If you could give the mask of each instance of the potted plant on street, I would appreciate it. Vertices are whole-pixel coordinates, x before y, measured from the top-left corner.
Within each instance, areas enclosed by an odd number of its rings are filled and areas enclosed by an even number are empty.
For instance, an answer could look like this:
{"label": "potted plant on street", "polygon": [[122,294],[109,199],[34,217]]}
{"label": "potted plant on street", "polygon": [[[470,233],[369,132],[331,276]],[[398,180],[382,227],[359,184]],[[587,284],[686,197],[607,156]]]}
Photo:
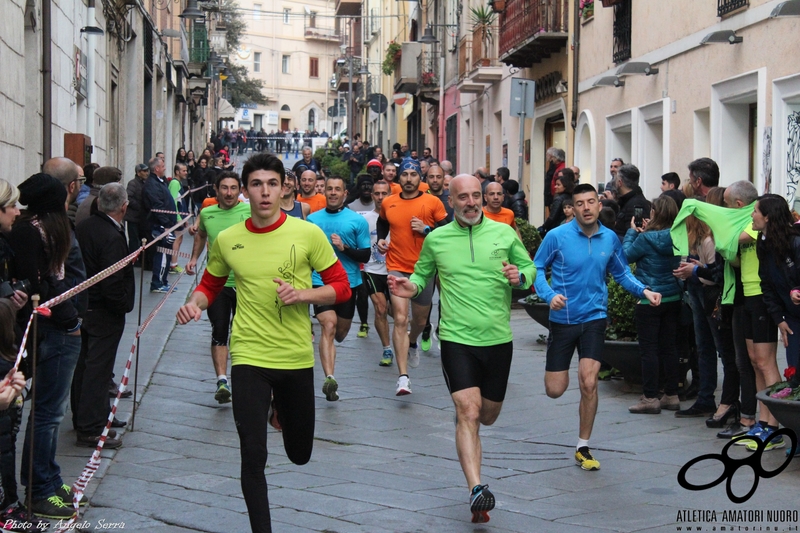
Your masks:
{"label": "potted plant on street", "polygon": [[784,372],[785,381],[781,381],[766,389],[761,391],[757,395],[757,399],[762,402],[768,407],[770,412],[783,426],[792,430],[800,436],[800,376],[797,375],[796,368],[790,366]]}
{"label": "potted plant on street", "polygon": [[488,66],[490,63],[490,59],[485,57],[488,53],[494,37],[492,31],[492,26],[496,19],[497,14],[488,6],[470,7],[470,18],[473,25],[473,30],[483,43],[483,52],[482,57],[477,59],[476,63],[480,62],[480,66]]}

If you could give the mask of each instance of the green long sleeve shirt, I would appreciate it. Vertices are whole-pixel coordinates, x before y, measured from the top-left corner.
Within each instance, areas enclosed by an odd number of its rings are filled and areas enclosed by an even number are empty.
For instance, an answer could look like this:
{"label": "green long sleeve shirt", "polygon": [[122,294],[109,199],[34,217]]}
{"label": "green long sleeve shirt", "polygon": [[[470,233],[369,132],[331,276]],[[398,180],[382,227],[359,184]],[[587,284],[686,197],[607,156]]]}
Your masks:
{"label": "green long sleeve shirt", "polygon": [[511,227],[483,217],[480,223],[470,227],[462,227],[456,220],[437,229],[426,237],[419,257],[410,280],[417,285],[419,292],[431,282],[438,270],[441,291],[440,310],[440,339],[473,346],[490,346],[510,342],[513,337],[510,326],[510,305],[512,288],[502,271],[504,261],[517,267],[524,278],[519,288],[528,289],[535,278],[535,268],[525,247]]}
{"label": "green long sleeve shirt", "polygon": [[671,235],[676,255],[684,256],[689,255],[688,235],[685,221],[688,216],[692,215],[708,225],[712,231],[716,250],[725,259],[724,284],[722,299],[722,304],[732,304],[735,294],[735,277],[730,261],[735,260],[739,249],[739,238],[742,232],[751,227],[752,222],[751,215],[755,207],[755,202],[743,208],[734,209],[713,205],[694,199],[684,201],[681,209],[672,226]]}

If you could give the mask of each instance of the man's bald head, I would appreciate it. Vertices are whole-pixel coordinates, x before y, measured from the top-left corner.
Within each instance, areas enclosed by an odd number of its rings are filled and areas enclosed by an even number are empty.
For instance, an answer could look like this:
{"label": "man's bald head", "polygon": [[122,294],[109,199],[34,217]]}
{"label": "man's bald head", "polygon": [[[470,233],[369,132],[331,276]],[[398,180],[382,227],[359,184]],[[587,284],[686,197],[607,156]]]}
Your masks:
{"label": "man's bald head", "polygon": [[57,157],[49,160],[45,163],[42,169],[43,173],[51,175],[60,181],[66,187],[79,178],[79,169],[78,165],[68,158],[62,157]]}
{"label": "man's bald head", "polygon": [[499,213],[504,199],[504,190],[502,184],[495,182],[490,182],[486,187],[484,191],[484,197],[487,209],[493,213]]}
{"label": "man's bald head", "polygon": [[317,178],[317,176],[315,172],[311,170],[305,170],[300,176],[299,182],[301,194],[305,197],[310,197],[314,195],[314,190]]}
{"label": "man's bald head", "polygon": [[503,188],[501,184],[496,182],[491,182],[486,186],[485,193],[489,194],[487,193],[494,191],[498,191],[502,193],[503,192]]}
{"label": "man's bald head", "polygon": [[460,189],[467,187],[470,183],[477,183],[478,187],[480,187],[480,181],[475,176],[467,174],[459,174],[450,181],[449,188],[451,196],[457,196]]}

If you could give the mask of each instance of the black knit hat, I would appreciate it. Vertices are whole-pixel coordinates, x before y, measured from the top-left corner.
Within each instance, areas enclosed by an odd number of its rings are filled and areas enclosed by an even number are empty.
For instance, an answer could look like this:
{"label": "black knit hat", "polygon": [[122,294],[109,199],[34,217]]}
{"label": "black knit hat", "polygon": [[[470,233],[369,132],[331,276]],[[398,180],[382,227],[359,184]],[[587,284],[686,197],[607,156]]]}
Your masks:
{"label": "black knit hat", "polygon": [[18,188],[20,192],[19,202],[27,207],[27,210],[33,213],[44,213],[61,211],[65,210],[65,204],[67,197],[67,192],[62,182],[48,174],[38,173],[33,175],[19,185]]}

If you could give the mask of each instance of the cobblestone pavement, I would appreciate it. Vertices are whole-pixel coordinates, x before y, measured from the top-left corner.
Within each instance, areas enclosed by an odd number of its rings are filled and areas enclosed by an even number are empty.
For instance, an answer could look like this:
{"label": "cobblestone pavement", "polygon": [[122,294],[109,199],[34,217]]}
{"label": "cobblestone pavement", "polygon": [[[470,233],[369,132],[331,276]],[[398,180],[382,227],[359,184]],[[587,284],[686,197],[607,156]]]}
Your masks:
{"label": "cobblestone pavement", "polygon": [[[579,397],[574,373],[568,391],[557,400],[546,398],[543,385],[544,347],[535,341],[545,331],[520,310],[513,310],[514,358],[505,406],[495,426],[482,428],[483,478],[498,498],[489,524],[469,523],[468,490],[457,459],[454,441],[454,410],[443,381],[436,346],[411,373],[412,396],[395,397],[396,367],[379,367],[381,345],[373,329],[367,339],[356,339],[357,323],[338,349],[336,372],[341,400],[327,403],[321,392],[323,374],[318,363],[315,370],[317,406],[315,449],[309,465],[295,466],[286,457],[279,434],[270,428],[267,476],[275,532],[494,532],[679,531],[678,527],[701,526],[705,532],[723,524],[753,528],[770,526],[779,531],[798,526],[796,515],[769,523],[767,515],[744,517],[744,521],[723,520],[722,511],[797,510],[798,461],[774,479],[762,479],[754,496],[741,506],[730,502],[723,484],[702,492],[685,491],[677,482],[678,471],[691,457],[720,452],[724,443],[699,419],[677,419],[668,411],[658,415],[631,415],[626,409],[639,399],[621,381],[601,382],[599,410],[590,446],[603,467],[599,472],[583,472],[574,463],[573,454],[577,436],[577,405]],[[214,399],[215,381],[209,351],[210,326],[207,320],[175,329],[174,316],[195,280],[185,276],[142,341],[137,397],[140,402],[133,431],[122,432],[123,448],[104,452],[103,464],[86,492],[92,500],[84,515],[86,531],[113,524],[127,531],[160,533],[196,531],[245,533],[250,530],[239,482],[239,450],[230,405],[218,405]],[[91,452],[75,446],[68,414],[63,425],[59,450],[65,481],[75,480]],[[693,468],[688,479],[694,483],[708,483],[722,474],[722,464],[710,461]],[[732,488],[739,495],[747,493],[755,478],[746,467],[737,473]],[[116,367],[120,376],[136,323],[124,335]],[[781,449],[764,455],[764,468],[773,469],[785,459]],[[157,301],[156,295],[144,294],[145,315]],[[129,415],[133,400],[122,400],[121,419]],[[742,446],[730,452],[736,458],[748,457]]]}

